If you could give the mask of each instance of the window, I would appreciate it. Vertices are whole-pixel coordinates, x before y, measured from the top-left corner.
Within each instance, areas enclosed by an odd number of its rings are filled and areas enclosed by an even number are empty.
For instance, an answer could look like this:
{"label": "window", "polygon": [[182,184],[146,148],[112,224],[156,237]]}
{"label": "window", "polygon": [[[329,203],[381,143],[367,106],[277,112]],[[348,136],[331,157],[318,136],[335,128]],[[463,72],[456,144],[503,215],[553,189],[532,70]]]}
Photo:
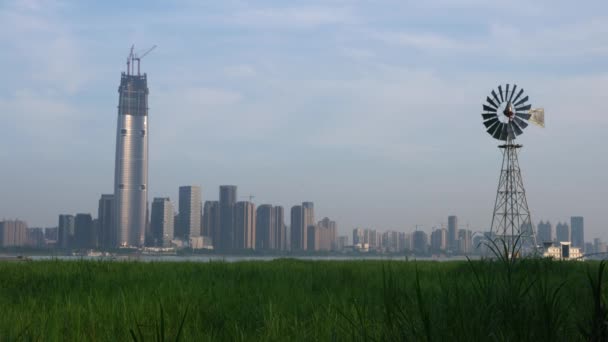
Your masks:
{"label": "window", "polygon": [[127,133],[127,129],[121,129],[121,133],[122,135],[126,135]]}

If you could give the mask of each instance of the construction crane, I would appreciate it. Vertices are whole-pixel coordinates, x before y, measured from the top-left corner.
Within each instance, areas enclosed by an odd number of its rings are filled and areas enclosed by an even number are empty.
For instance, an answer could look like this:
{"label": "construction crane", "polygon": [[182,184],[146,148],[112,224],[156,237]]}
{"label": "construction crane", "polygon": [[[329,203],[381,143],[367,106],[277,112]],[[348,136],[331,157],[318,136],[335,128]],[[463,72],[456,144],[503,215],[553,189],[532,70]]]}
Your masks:
{"label": "construction crane", "polygon": [[144,57],[157,47],[157,45],[153,45],[153,46],[142,53],[134,53],[134,45],[132,45],[130,51],[130,52],[127,58],[127,75],[135,74],[134,73],[135,62],[137,62],[137,76],[140,76],[140,62],[143,57]]}
{"label": "construction crane", "polygon": [[240,196],[243,198],[248,198],[249,202],[253,202],[252,201],[256,196],[252,194],[251,194],[247,196]]}

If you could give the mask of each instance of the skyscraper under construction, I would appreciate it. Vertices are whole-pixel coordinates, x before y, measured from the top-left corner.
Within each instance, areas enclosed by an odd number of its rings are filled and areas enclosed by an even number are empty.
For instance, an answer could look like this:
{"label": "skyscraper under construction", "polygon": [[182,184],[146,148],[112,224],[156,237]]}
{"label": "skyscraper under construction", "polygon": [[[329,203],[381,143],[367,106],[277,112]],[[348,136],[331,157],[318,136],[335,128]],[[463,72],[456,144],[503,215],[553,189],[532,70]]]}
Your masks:
{"label": "skyscraper under construction", "polygon": [[[119,98],[116,143],[114,196],[115,202],[115,238],[114,245],[124,247],[137,247],[143,245],[146,227],[147,205],[148,159],[148,97],[147,74],[140,75],[139,65],[141,57],[135,55],[132,48],[127,61],[127,71],[121,74],[121,82],[119,88]],[[137,61],[137,69],[135,75],[135,65]]]}

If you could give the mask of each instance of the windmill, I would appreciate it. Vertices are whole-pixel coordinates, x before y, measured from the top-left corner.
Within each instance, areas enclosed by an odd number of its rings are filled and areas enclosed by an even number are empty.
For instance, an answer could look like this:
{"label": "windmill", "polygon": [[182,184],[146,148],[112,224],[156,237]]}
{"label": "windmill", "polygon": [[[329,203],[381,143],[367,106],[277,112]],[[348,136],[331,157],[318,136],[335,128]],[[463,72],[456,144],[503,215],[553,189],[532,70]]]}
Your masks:
{"label": "windmill", "polygon": [[501,151],[503,158],[489,237],[502,249],[504,247],[506,252],[514,256],[536,245],[535,233],[533,227],[518,159],[518,151],[524,145],[516,144],[515,140],[531,122],[544,127],[544,112],[542,108],[532,109],[528,96],[524,94],[524,89],[518,89],[516,85],[506,84],[505,88],[500,84],[496,90],[492,90],[482,107],[484,112],[482,113],[483,123],[489,135],[504,143],[498,146]]}

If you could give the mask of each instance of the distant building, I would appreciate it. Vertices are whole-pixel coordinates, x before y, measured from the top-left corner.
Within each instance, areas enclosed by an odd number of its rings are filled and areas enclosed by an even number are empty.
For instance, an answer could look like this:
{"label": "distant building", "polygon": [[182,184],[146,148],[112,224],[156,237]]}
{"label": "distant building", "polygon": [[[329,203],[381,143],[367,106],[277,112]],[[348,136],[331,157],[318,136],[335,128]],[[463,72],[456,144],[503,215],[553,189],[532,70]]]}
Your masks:
{"label": "distant building", "polygon": [[256,214],[256,249],[265,250],[276,249],[277,244],[276,240],[277,236],[275,220],[276,219],[274,207],[269,204],[264,204],[257,207]]}
{"label": "distant building", "polygon": [[202,235],[205,236],[210,237],[212,241],[212,245],[215,247],[220,241],[220,201],[205,201],[203,212],[202,227]]}
{"label": "distant building", "polygon": [[180,186],[179,191],[179,236],[186,241],[188,241],[190,237],[197,237],[201,235],[201,220],[202,214],[201,191],[200,186]]}
{"label": "distant building", "polygon": [[148,215],[147,207],[148,203],[147,191],[148,181],[148,96],[147,75],[133,75],[128,71],[122,73],[119,90],[118,118],[117,123],[114,188],[115,203],[114,216],[116,220],[114,225],[116,240],[116,247],[123,246],[139,247],[143,245]]}
{"label": "distant building", "polygon": [[81,213],[75,216],[74,241],[74,248],[78,248],[85,249],[94,248],[96,244],[95,241],[95,229],[93,219],[91,214]]}
{"label": "distant building", "polygon": [[275,243],[274,249],[281,250],[287,250],[287,232],[285,222],[284,214],[284,210],[282,206],[274,206],[274,213],[275,216],[274,221],[275,227],[273,230],[276,235],[274,239]]}
{"label": "distant building", "polygon": [[325,251],[336,250],[336,244],[337,226],[336,222],[326,217],[318,222],[317,226],[319,230],[319,246],[318,250]]}
{"label": "distant building", "polygon": [[413,248],[414,252],[417,254],[424,254],[428,253],[428,238],[427,234],[423,231],[419,230],[412,232]]}
{"label": "distant building", "polygon": [[45,246],[44,229],[42,228],[27,228],[27,246],[35,248],[40,248]]}
{"label": "distant building", "polygon": [[114,226],[115,222],[114,214],[115,206],[113,194],[102,194],[98,204],[98,238],[99,246],[103,248],[111,248],[117,245]]}
{"label": "distant building", "polygon": [[387,252],[391,253],[395,253],[400,251],[401,250],[400,241],[400,237],[399,232],[393,231],[387,231],[382,234],[382,246]]}
{"label": "distant building", "polygon": [[410,251],[413,249],[412,244],[411,234],[408,234],[404,232],[399,232],[398,235],[398,251],[401,252],[406,251]]}
{"label": "distant building", "polygon": [[546,222],[540,221],[537,227],[538,232],[537,235],[537,243],[541,245],[548,242],[553,242],[554,240],[553,232],[553,228],[552,224],[548,221]]}
{"label": "distant building", "polygon": [[318,251],[319,249],[319,227],[316,225],[312,224],[307,227],[307,250],[310,251]]}
{"label": "distant building", "polygon": [[585,241],[584,236],[584,218],[580,216],[571,217],[571,224],[570,226],[571,230],[571,234],[572,246],[580,249],[584,248]]}
{"label": "distant building", "polygon": [[65,249],[74,248],[75,223],[75,219],[73,215],[69,215],[63,214],[65,215],[59,215],[58,230],[58,247]]}
{"label": "distant building", "polygon": [[58,228],[56,227],[48,227],[44,230],[45,236],[45,240],[49,243],[56,243],[58,239]]}
{"label": "distant building", "polygon": [[543,256],[559,260],[582,260],[583,254],[579,248],[571,246],[571,242],[560,242],[558,246],[551,246],[548,242],[544,252]]}
{"label": "distant building", "polygon": [[464,255],[469,254],[472,252],[472,231],[470,230],[460,229],[458,233],[458,251],[459,253]]}
{"label": "distant building", "polygon": [[336,249],[336,250],[341,251],[342,251],[346,248],[345,247],[349,245],[348,236],[340,236],[337,238]]}
{"label": "distant building", "polygon": [[364,230],[360,228],[355,228],[353,231],[353,245],[361,244],[364,243]]}
{"label": "distant building", "polygon": [[556,227],[556,238],[557,242],[571,242],[571,231],[569,225],[566,223],[558,223]]}
{"label": "distant building", "polygon": [[151,245],[157,247],[170,247],[174,236],[174,208],[169,198],[154,198],[152,205],[150,225],[151,237]]}
{"label": "distant building", "polygon": [[448,216],[448,227],[447,231],[448,235],[447,237],[448,247],[452,252],[456,252],[458,249],[458,223],[457,216]]}
{"label": "distant building", "polygon": [[24,221],[16,220],[6,220],[0,222],[0,247],[24,247],[27,243],[27,225]]}
{"label": "distant building", "polygon": [[256,225],[256,218],[255,205],[248,201],[236,202],[235,209],[235,234],[234,249],[255,249]]}
{"label": "distant building", "polygon": [[447,249],[447,231],[444,227],[440,229],[435,229],[431,234],[431,251],[434,253],[442,253],[446,251]]}
{"label": "distant building", "polygon": [[214,241],[214,246],[221,250],[229,250],[235,247],[234,207],[236,203],[237,195],[237,187],[232,185],[222,185],[220,188],[219,200],[220,210],[220,241],[218,242]]}
{"label": "distant building", "polygon": [[602,242],[600,238],[594,238],[593,243],[594,249],[594,253],[603,253],[607,252],[606,244],[603,242]]}

